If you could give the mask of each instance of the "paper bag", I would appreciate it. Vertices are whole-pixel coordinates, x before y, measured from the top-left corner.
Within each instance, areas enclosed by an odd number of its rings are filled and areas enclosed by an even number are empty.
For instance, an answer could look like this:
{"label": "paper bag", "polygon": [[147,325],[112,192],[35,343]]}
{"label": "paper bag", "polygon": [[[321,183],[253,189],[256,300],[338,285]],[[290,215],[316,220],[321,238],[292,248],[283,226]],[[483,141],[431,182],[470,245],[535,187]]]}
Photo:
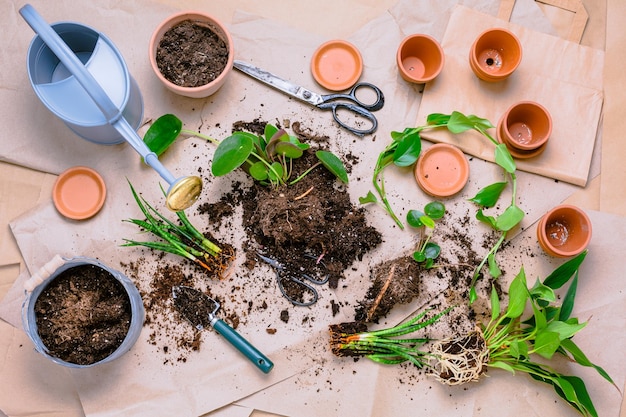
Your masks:
{"label": "paper bag", "polygon": [[[446,62],[442,73],[431,83],[426,86],[417,119],[417,125],[424,125],[430,113],[450,113],[455,110],[489,119],[495,126],[506,109],[516,102],[529,100],[538,102],[548,109],[553,121],[552,135],[546,149],[541,155],[524,160],[517,160],[518,169],[581,186],[586,186],[603,103],[602,78],[604,52],[553,36],[540,33],[512,23],[459,6],[453,12],[442,42],[446,57]],[[491,27],[506,27],[517,35],[523,47],[522,63],[508,79],[497,83],[489,83],[479,80],[470,69],[468,56],[471,44],[482,31]],[[444,130],[424,132],[423,137],[434,142],[446,142],[457,146],[467,153],[489,161],[494,161],[493,146],[481,135],[471,132],[455,136]],[[495,137],[495,128],[488,132]]]}

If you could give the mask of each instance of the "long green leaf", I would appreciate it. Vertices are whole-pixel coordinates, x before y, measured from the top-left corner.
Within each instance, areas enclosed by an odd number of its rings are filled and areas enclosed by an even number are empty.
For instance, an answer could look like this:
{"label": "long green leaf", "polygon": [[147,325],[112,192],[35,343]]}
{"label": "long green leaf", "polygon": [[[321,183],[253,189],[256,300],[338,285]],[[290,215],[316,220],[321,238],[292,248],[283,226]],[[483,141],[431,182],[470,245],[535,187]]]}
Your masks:
{"label": "long green leaf", "polygon": [[492,285],[490,301],[491,305],[491,320],[494,321],[499,317],[500,313],[500,302],[498,294],[496,289],[494,285]]}
{"label": "long green leaf", "polygon": [[584,328],[587,324],[586,322],[578,324],[571,324],[560,321],[552,321],[547,326],[546,330],[550,331],[555,332],[559,335],[560,340],[568,339]]}
{"label": "long green leaf", "polygon": [[497,230],[504,231],[508,231],[520,223],[524,216],[524,212],[516,205],[510,205],[506,210],[497,217],[495,223]]}
{"label": "long green leaf", "polygon": [[569,318],[573,310],[576,293],[577,289],[578,277],[578,271],[576,271],[566,294],[563,301],[559,315],[559,319],[564,321]]}
{"label": "long green leaf", "polygon": [[557,289],[564,285],[574,274],[577,271],[584,260],[587,254],[587,249],[580,254],[561,265],[557,268],[544,280],[544,284],[553,289]]}
{"label": "long green leaf", "polygon": [[541,356],[550,359],[558,349],[560,345],[560,339],[558,333],[545,330],[537,332],[536,338],[534,342],[534,351]]}
{"label": "long green leaf", "polygon": [[524,311],[528,297],[528,290],[526,282],[525,273],[522,267],[521,270],[511,283],[509,289],[509,304],[506,313],[506,317],[513,319],[519,317]]}
{"label": "long green leaf", "polygon": [[182,129],[182,121],[174,115],[170,114],[165,114],[154,121],[145,134],[143,139],[148,148],[158,156],[160,155],[173,143],[180,133]]}
{"label": "long green leaf", "polygon": [[347,171],[343,163],[337,156],[330,152],[321,150],[316,152],[317,157],[328,170],[344,183],[348,183],[349,181]]}
{"label": "long green leaf", "polygon": [[478,205],[484,207],[493,207],[497,203],[499,199],[501,194],[506,187],[508,183],[506,182],[497,182],[483,188],[472,198],[469,201],[473,202]]}
{"label": "long green leaf", "polygon": [[495,160],[496,164],[503,168],[507,172],[512,175],[516,170],[516,165],[514,161],[505,144],[498,144],[495,149]]}
{"label": "long green leaf", "polygon": [[582,366],[594,368],[602,377],[611,383],[615,386],[615,383],[606,371],[602,367],[598,366],[591,362],[579,347],[570,339],[566,339],[561,342],[561,346],[569,352],[572,356],[576,362]]}
{"label": "long green leaf", "polygon": [[413,133],[415,134],[406,135],[399,141],[393,155],[393,160],[395,165],[401,167],[412,166],[417,160],[421,151],[421,141],[419,133]]}

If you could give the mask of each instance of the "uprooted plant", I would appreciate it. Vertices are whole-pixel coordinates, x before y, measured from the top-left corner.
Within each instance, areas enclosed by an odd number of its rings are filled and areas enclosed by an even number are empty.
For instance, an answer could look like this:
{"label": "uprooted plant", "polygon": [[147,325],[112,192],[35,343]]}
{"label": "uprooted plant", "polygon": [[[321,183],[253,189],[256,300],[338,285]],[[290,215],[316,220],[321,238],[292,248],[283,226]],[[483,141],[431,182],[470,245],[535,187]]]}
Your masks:
{"label": "uprooted plant", "polygon": [[222,278],[222,273],[226,270],[234,255],[234,249],[228,246],[222,248],[202,234],[189,220],[183,211],[176,212],[180,224],[174,223],[159,212],[141,196],[137,193],[129,181],[132,194],[145,219],[128,219],[124,221],[137,225],[143,230],[161,239],[161,241],[139,241],[128,239],[123,239],[126,243],[122,245],[127,247],[142,246],[155,250],[170,253],[187,259],[209,272]]}
{"label": "uprooted plant", "polygon": [[452,309],[451,307],[436,315],[428,316],[429,310],[424,311],[407,321],[390,328],[372,331],[368,331],[367,326],[364,322],[355,322],[329,325],[330,337],[330,345],[332,353],[340,357],[352,356],[357,357],[363,356],[376,362],[384,364],[398,364],[408,361],[420,368],[428,367],[428,351],[421,350],[422,346],[430,340],[428,337],[403,337],[417,332],[435,323]]}
{"label": "uprooted plant", "polygon": [[[500,233],[500,237],[475,269],[472,278],[469,294],[470,304],[477,299],[475,284],[482,271],[483,267],[487,264],[489,274],[496,280],[501,274],[496,258],[496,254],[504,242],[509,231],[519,224],[524,217],[524,213],[516,203],[517,191],[516,165],[505,144],[501,144],[486,131],[494,126],[490,121],[473,115],[466,115],[455,111],[450,114],[443,114],[435,113],[428,116],[426,125],[413,128],[405,128],[403,132],[391,132],[392,141],[379,155],[374,170],[372,182],[377,193],[377,197],[370,191],[366,196],[359,199],[361,204],[378,203],[379,197],[384,208],[400,228],[404,230],[404,226],[394,212],[387,198],[383,173],[384,169],[393,164],[399,167],[408,167],[416,163],[421,151],[421,132],[425,130],[445,128],[453,134],[460,134],[470,130],[474,130],[492,142],[495,147],[495,163],[503,169],[505,178],[501,181],[494,183],[483,188],[470,200],[480,207],[476,214],[476,218]],[[510,203],[502,213],[495,217],[485,214],[484,209],[493,208],[510,181],[512,190]]]}
{"label": "uprooted plant", "polygon": [[[546,363],[557,353],[580,365],[594,368],[606,380],[615,385],[606,371],[592,363],[571,338],[588,324],[580,323],[577,318],[571,317],[576,293],[579,266],[586,256],[584,252],[556,269],[542,282],[538,279],[532,288],[528,289],[523,267],[510,285],[508,307],[501,313],[499,296],[493,286],[491,297],[491,320],[486,324],[477,325],[474,331],[464,335],[437,341],[430,350],[431,366],[436,379],[445,384],[456,385],[478,380],[490,368],[500,368],[513,373],[520,372],[527,373],[534,379],[551,385],[557,394],[584,416],[598,416],[582,379],[576,376],[562,374]],[[554,304],[557,298],[554,291],[572,279],[571,283],[561,305]],[[533,314],[522,320],[523,313],[529,305]],[[543,358],[542,362],[534,361],[533,354]]]}
{"label": "uprooted plant", "polygon": [[303,156],[304,152],[309,149],[310,145],[301,142],[296,136],[290,135],[283,129],[279,129],[271,124],[266,124],[263,136],[247,132],[236,132],[219,143],[214,155],[211,169],[214,176],[223,176],[241,167],[254,179],[265,185],[292,185],[298,182],[319,165],[323,165],[340,180],[348,184],[347,170],[339,158],[329,151],[318,150],[315,154],[319,161],[297,177],[292,180],[293,161]]}

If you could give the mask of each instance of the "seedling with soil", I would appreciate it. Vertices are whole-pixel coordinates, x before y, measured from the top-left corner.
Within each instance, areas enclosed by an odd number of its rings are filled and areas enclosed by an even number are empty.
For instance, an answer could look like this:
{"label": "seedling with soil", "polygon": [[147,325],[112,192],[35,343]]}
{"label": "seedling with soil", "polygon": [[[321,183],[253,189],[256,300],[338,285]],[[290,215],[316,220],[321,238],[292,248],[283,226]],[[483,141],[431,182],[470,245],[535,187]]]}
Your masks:
{"label": "seedling with soil", "polygon": [[296,136],[290,135],[284,130],[270,124],[266,124],[264,135],[257,135],[247,132],[237,132],[220,142],[213,157],[212,172],[214,176],[223,176],[241,167],[255,180],[265,185],[292,185],[300,181],[319,165],[323,165],[340,180],[344,183],[348,183],[347,171],[340,159],[329,151],[319,150],[315,152],[318,162],[292,180],[294,160],[301,158],[311,145],[301,142]]}

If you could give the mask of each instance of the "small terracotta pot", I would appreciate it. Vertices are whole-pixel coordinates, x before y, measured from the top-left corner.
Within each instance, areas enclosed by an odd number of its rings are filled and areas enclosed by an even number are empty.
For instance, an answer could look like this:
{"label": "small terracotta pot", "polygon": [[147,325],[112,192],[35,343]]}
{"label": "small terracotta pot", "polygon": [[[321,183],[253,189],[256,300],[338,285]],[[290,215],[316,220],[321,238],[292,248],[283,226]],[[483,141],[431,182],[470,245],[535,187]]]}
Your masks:
{"label": "small terracotta pot", "polygon": [[404,80],[412,83],[423,84],[433,80],[441,71],[445,61],[443,49],[437,40],[428,35],[422,34],[414,34],[406,37],[401,43],[397,51],[396,58],[398,68],[401,75]]}
{"label": "small terracotta pot", "polygon": [[552,120],[550,114],[547,109],[538,103],[530,101],[522,101],[511,106],[505,113],[503,117],[502,132],[507,142],[513,147],[522,151],[532,151],[537,149],[547,143],[552,131]]}
{"label": "small terracotta pot", "polygon": [[[225,82],[227,78],[232,71],[234,56],[233,40],[227,28],[218,20],[212,16],[203,12],[191,11],[183,11],[170,16],[160,23],[154,31],[149,44],[149,57],[152,68],[157,77],[167,89],[177,94],[194,98],[202,98],[210,96],[219,90]],[[228,48],[228,61],[223,71],[212,81],[201,86],[193,87],[184,87],[176,84],[165,78],[159,69],[157,62],[157,50],[164,34],[170,29],[185,20],[189,20],[206,26],[225,42]]]}
{"label": "small terracotta pot", "polygon": [[571,257],[580,254],[588,245],[591,239],[592,233],[592,225],[590,220],[586,213],[577,207],[569,205],[561,205],[554,208],[544,215],[538,224],[537,231],[537,235],[540,245],[545,252],[552,256],[559,257]]}
{"label": "small terracotta pot", "polygon": [[469,59],[470,67],[478,78],[488,82],[497,82],[505,79],[511,75],[518,67],[522,58],[522,47],[520,42],[516,35],[507,29],[501,28],[491,28],[481,33],[477,38],[470,48]]}

